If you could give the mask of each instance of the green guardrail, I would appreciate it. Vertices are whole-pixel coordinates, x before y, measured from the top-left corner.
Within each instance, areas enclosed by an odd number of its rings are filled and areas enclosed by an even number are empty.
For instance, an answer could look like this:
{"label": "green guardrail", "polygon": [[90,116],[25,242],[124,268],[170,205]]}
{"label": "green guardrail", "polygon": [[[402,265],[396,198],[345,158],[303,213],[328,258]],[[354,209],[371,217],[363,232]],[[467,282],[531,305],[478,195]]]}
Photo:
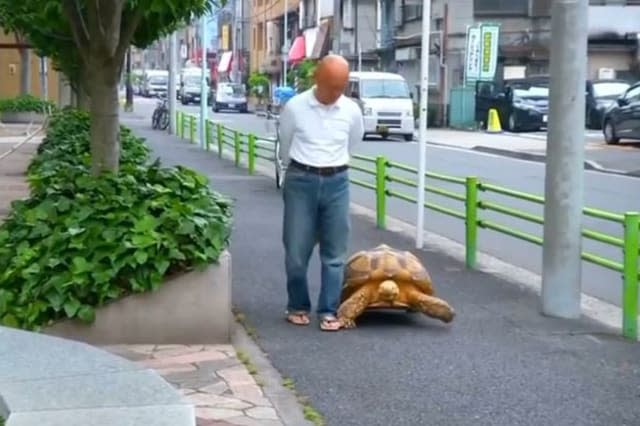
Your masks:
{"label": "green guardrail", "polygon": [[[456,191],[426,184],[425,191],[462,203],[458,209],[433,202],[424,202],[425,208],[465,221],[465,263],[468,268],[475,268],[478,248],[478,229],[487,229],[541,246],[544,242],[541,237],[509,227],[483,217],[484,212],[490,211],[538,225],[544,225],[543,217],[487,199],[482,194],[498,194],[507,198],[528,202],[540,206],[545,205],[543,197],[480,181],[476,176],[456,177],[427,171],[425,177],[430,180],[450,184],[460,188]],[[592,208],[583,208],[584,216],[619,224],[622,228],[624,237],[620,238],[602,232],[584,228],[581,233],[584,238],[618,248],[622,251],[622,261],[612,260],[590,252],[582,252],[582,260],[622,274],[623,287],[622,292],[623,323],[622,328],[623,336],[634,340],[638,339],[638,300],[640,276],[640,212],[628,212],[620,214]],[[386,228],[386,211],[388,200],[394,198],[416,204],[416,197],[403,192],[395,187],[418,188],[417,177],[419,173],[415,168],[389,160],[382,156],[352,155],[353,161],[349,168],[370,177],[370,181],[356,177],[350,177],[352,184],[374,191],[376,200],[376,224],[381,230]],[[234,130],[207,120],[206,149],[210,150],[215,140],[218,155],[222,158],[228,150],[237,166],[246,165],[250,174],[254,174],[257,160],[274,161],[274,140]],[[195,142],[197,116],[178,112],[176,119],[179,136],[184,139],[186,134],[191,143]]]}

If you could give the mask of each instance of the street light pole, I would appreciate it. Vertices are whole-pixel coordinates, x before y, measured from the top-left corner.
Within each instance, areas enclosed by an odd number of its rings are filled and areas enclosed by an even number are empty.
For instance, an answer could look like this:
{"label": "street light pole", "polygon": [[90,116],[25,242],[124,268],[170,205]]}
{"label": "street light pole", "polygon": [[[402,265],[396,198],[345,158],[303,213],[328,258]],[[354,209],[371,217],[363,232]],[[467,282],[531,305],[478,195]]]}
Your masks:
{"label": "street light pole", "polygon": [[207,28],[206,16],[201,16],[201,85],[200,108],[200,142],[203,149],[206,145],[206,124],[208,116],[207,107],[208,102],[207,73],[207,35],[206,26]]}
{"label": "street light pole", "polygon": [[170,36],[169,54],[170,58],[169,75],[168,100],[170,123],[170,133],[175,135],[178,131],[176,124],[176,112],[177,70],[177,35],[174,31]]}
{"label": "street light pole", "polygon": [[429,80],[429,66],[430,34],[431,6],[431,0],[424,0],[422,19],[421,66],[421,92],[420,97],[419,134],[419,165],[417,197],[418,203],[417,213],[416,248],[423,248],[424,224],[425,183],[426,163],[426,143],[427,115]]}
{"label": "street light pole", "polygon": [[284,42],[282,50],[283,66],[283,86],[287,86],[287,79],[288,57],[288,0],[284,0]]}
{"label": "street light pole", "polygon": [[579,318],[581,310],[581,266],[582,237],[581,233],[584,185],[583,181],[586,69],[587,65],[588,15],[588,2],[584,0],[555,0],[552,6],[550,64],[550,103],[546,163],[545,186],[543,264],[541,296],[542,312],[547,315],[565,318]]}

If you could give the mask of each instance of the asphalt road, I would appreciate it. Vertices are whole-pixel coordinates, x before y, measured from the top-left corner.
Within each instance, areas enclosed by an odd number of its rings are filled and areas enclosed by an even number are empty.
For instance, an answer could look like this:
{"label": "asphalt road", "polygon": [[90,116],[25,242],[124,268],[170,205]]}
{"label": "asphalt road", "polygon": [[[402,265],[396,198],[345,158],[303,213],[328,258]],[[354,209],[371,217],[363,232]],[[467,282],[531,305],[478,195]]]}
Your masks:
{"label": "asphalt road", "polygon": [[[289,325],[283,320],[284,294],[283,254],[280,242],[282,209],[281,194],[270,179],[262,176],[251,176],[224,160],[162,133],[149,130],[148,125],[134,122],[134,131],[147,138],[152,148],[166,163],[181,164],[196,168],[210,177],[213,188],[234,198],[234,229],[231,245],[233,260],[233,301],[257,333],[258,342],[282,375],[292,379],[298,392],[325,416],[328,426],[405,426],[428,425],[473,426],[582,426],[635,425],[640,415],[638,396],[640,346],[626,342],[588,321],[569,321],[546,318],[537,313],[537,297],[489,274],[467,270],[459,263],[435,251],[414,251],[429,268],[439,295],[451,303],[458,313],[454,323],[448,326],[420,315],[380,312],[363,316],[354,331],[323,334],[315,321],[308,328]],[[378,230],[361,218],[353,217],[351,251],[383,243],[410,250],[413,242],[395,233]],[[309,274],[313,301],[318,295],[319,265],[316,251],[311,262]]]}
{"label": "asphalt road", "polygon": [[[456,176],[477,176],[481,181],[539,195],[544,195],[544,164],[462,149],[427,145],[427,171]],[[584,197],[586,206],[620,213],[640,210],[640,179],[593,171],[584,171]],[[527,242],[490,230],[480,229],[477,249],[539,274],[542,269],[542,248]],[[622,285],[621,274],[583,261],[583,292],[617,305],[621,305]],[[383,155],[393,161],[418,168],[417,144],[398,141],[386,142],[368,139],[355,148],[357,153],[370,156]],[[227,126],[262,135],[273,135],[273,130],[265,119],[251,114],[215,113],[210,112],[210,117]],[[425,229],[460,242],[464,242],[464,221],[427,209],[425,217]],[[511,228],[541,237],[543,230],[542,226],[489,211],[481,211],[480,217]],[[389,198],[387,206],[387,214],[412,224],[416,224],[417,212],[416,205],[397,198]],[[542,206],[491,193],[480,193],[481,199],[542,216],[543,210]],[[622,261],[621,249],[585,239],[583,243],[583,250],[617,261]],[[622,238],[622,225],[584,216],[584,226],[589,229]],[[375,199],[373,191],[355,185],[352,192],[352,200],[369,208],[375,209]],[[427,202],[464,212],[464,203],[428,193]],[[464,188],[458,185],[428,179],[427,185],[464,194]],[[415,198],[415,189],[404,185],[390,184],[389,188]],[[354,171],[352,176],[373,183],[373,176]],[[178,105],[180,109],[193,114],[199,112],[199,107]],[[415,176],[393,169],[392,175],[416,180]]]}

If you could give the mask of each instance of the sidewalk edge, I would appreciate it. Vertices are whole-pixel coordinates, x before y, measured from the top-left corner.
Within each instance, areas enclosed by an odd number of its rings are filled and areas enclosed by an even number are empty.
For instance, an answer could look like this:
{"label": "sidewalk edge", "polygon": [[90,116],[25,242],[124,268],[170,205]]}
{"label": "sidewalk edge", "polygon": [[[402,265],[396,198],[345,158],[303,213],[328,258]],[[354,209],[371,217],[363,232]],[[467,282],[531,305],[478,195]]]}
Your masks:
{"label": "sidewalk edge", "polygon": [[[520,287],[534,292],[539,295],[541,288],[541,276],[535,273],[508,263],[495,257],[482,252],[478,252],[476,270],[491,274]],[[582,292],[581,305],[583,315],[621,334],[622,310],[617,306],[588,295]],[[464,245],[446,237],[424,230],[424,240],[427,245],[462,263],[466,262],[464,255],[465,249]],[[416,227],[406,222],[387,216],[387,231],[399,233],[409,238],[415,238]],[[355,203],[351,203],[351,209],[352,213],[364,218],[375,225],[375,211]]]}
{"label": "sidewalk edge", "polygon": [[283,385],[283,379],[279,372],[272,365],[264,351],[258,345],[247,333],[244,327],[240,324],[234,322],[234,329],[232,337],[232,343],[236,350],[240,350],[245,352],[255,366],[263,385],[262,389],[265,395],[271,402],[284,426],[313,426],[313,423],[305,419],[302,407],[294,393]]}

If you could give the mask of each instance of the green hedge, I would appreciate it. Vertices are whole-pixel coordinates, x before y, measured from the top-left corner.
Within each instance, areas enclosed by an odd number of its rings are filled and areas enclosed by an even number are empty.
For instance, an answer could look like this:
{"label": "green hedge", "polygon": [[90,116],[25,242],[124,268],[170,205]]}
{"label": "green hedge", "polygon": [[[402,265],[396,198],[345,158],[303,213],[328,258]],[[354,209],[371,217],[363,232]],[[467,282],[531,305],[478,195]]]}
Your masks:
{"label": "green hedge", "polygon": [[0,112],[33,112],[44,113],[49,110],[54,111],[57,109],[56,105],[50,101],[41,99],[31,95],[22,95],[14,98],[0,99]]}
{"label": "green hedge", "polygon": [[221,253],[229,244],[232,220],[232,206],[230,200],[209,188],[207,178],[185,167],[163,168],[158,160],[150,164],[149,150],[142,139],[135,137],[126,127],[121,127],[121,169],[118,175],[108,174],[98,178],[90,176],[89,135],[89,116],[77,111],[58,112],[52,119],[46,136],[28,170],[31,198],[12,203],[12,211],[0,228],[0,324],[34,330],[63,318],[79,318],[85,321],[93,321],[96,307],[129,294],[156,289],[167,276],[215,263]]}

